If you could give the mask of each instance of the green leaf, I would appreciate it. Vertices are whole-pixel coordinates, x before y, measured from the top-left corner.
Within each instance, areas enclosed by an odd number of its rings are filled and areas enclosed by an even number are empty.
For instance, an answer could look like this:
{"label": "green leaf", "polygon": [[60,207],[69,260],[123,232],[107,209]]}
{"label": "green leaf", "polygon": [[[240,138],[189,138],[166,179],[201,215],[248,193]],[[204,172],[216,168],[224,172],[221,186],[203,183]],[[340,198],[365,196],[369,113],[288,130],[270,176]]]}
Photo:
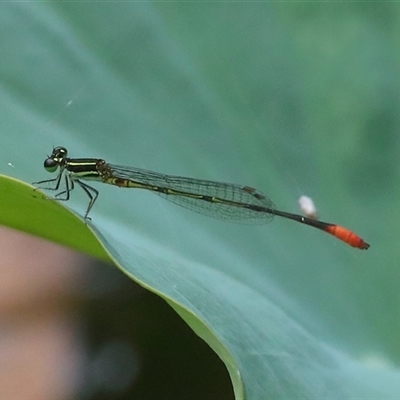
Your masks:
{"label": "green leaf", "polygon": [[82,219],[70,212],[62,206],[60,202],[54,201],[47,195],[33,187],[15,179],[0,175],[0,186],[2,189],[1,206],[2,210],[1,215],[1,221],[2,225],[8,226],[73,248],[79,251],[85,252],[91,255],[105,260],[109,260],[109,258],[97,239],[90,231]]}
{"label": "green leaf", "polygon": [[[22,181],[1,176],[0,223],[49,239],[113,262],[134,280],[165,299],[223,360],[232,378],[236,399],[339,398],[397,398],[400,394],[398,331],[400,327],[398,285],[398,198],[399,184],[397,114],[399,83],[394,34],[398,13],[390,3],[365,13],[365,6],[246,3],[3,3],[1,11],[0,118],[2,122],[1,173]],[[68,147],[70,157],[97,157],[115,164],[130,165],[167,173],[255,186],[273,198],[282,210],[297,212],[297,199],[302,193],[314,197],[322,219],[346,225],[360,233],[372,246],[366,253],[349,247],[330,236],[291,221],[276,221],[271,227],[235,225],[209,219],[170,204],[149,193],[93,183],[100,193],[87,225],[82,219],[89,199],[76,187],[68,203],[53,202],[41,191],[23,183],[54,178],[42,168],[45,157],[57,145]]]}

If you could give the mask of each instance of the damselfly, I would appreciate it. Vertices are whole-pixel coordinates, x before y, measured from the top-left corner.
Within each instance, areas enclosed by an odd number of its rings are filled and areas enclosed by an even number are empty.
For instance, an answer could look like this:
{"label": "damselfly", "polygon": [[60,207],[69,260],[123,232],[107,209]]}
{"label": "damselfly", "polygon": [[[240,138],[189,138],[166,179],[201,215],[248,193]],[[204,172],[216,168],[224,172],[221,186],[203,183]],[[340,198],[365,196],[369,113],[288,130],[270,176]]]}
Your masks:
{"label": "damselfly", "polygon": [[98,197],[99,192],[95,188],[82,181],[97,181],[125,188],[132,188],[149,190],[179,205],[196,212],[220,219],[260,224],[270,222],[275,215],[296,221],[319,229],[332,235],[354,247],[361,249],[368,249],[370,245],[353,232],[338,225],[323,222],[295,214],[279,211],[268,197],[252,187],[162,174],[142,169],[109,164],[104,159],[84,158],[69,158],[67,149],[63,147],[56,147],[44,162],[45,169],[49,172],[59,171],[56,178],[38,182],[34,184],[55,183],[54,187],[43,189],[58,190],[64,176],[65,189],[57,194],[54,199],[68,201],[76,183],[81,187],[90,199],[84,218],[88,219],[89,213]]}

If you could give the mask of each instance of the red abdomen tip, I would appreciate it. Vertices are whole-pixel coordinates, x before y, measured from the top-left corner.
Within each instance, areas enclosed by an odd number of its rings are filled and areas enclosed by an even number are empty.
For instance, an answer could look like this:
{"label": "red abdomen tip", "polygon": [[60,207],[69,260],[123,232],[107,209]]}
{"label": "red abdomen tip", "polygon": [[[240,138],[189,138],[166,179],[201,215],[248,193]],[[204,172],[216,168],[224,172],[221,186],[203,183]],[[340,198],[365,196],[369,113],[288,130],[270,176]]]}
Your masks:
{"label": "red abdomen tip", "polygon": [[367,243],[360,237],[353,232],[349,230],[346,228],[336,225],[329,225],[326,229],[326,231],[334,236],[350,245],[350,246],[355,247],[361,249],[367,249],[371,246]]}

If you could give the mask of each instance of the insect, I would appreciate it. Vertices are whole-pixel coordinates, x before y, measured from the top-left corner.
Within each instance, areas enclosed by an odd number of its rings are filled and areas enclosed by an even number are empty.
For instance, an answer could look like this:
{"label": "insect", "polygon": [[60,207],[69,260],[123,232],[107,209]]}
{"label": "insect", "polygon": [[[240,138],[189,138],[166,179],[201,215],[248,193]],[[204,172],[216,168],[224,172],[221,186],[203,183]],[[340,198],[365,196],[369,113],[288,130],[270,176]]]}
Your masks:
{"label": "insect", "polygon": [[46,189],[58,190],[64,176],[65,189],[54,196],[58,200],[67,201],[76,184],[80,186],[90,199],[84,218],[89,220],[89,214],[99,194],[98,190],[88,185],[86,181],[96,181],[125,188],[145,189],[153,192],[178,205],[199,213],[223,220],[242,221],[259,224],[270,222],[274,216],[284,217],[321,230],[330,234],[356,248],[367,249],[371,246],[353,232],[339,225],[323,222],[299,215],[277,210],[274,204],[268,197],[252,187],[162,174],[142,169],[111,164],[102,159],[88,158],[69,158],[67,149],[63,147],[56,147],[44,162],[44,167],[48,172],[55,173],[58,169],[58,175],[53,179],[39,181],[34,184],[55,183],[54,187]]}

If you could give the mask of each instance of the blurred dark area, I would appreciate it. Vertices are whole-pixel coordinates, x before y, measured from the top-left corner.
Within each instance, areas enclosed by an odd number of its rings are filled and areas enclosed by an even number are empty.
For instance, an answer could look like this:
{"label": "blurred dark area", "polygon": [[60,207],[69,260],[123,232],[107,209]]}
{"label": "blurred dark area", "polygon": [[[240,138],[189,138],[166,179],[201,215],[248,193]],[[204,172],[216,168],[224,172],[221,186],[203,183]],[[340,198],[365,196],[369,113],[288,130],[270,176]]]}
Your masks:
{"label": "blurred dark area", "polygon": [[[119,281],[113,290],[96,299],[86,302],[83,308],[84,320],[87,325],[86,332],[89,342],[89,354],[92,361],[99,358],[104,349],[111,346],[120,351],[103,360],[101,379],[97,378],[95,384],[89,389],[87,399],[141,399],[145,400],[158,399],[210,399],[221,400],[234,398],[230,379],[224,364],[203,340],[198,337],[164,300],[142,288],[125,276],[116,268],[97,264],[95,268],[103,268],[108,279],[113,278]],[[125,373],[124,368],[130,370],[126,375],[125,389],[120,390],[107,377],[107,373],[119,377]],[[89,374],[96,373],[89,368]],[[127,366],[127,359],[132,360]],[[93,383],[93,378],[86,382]]]}

